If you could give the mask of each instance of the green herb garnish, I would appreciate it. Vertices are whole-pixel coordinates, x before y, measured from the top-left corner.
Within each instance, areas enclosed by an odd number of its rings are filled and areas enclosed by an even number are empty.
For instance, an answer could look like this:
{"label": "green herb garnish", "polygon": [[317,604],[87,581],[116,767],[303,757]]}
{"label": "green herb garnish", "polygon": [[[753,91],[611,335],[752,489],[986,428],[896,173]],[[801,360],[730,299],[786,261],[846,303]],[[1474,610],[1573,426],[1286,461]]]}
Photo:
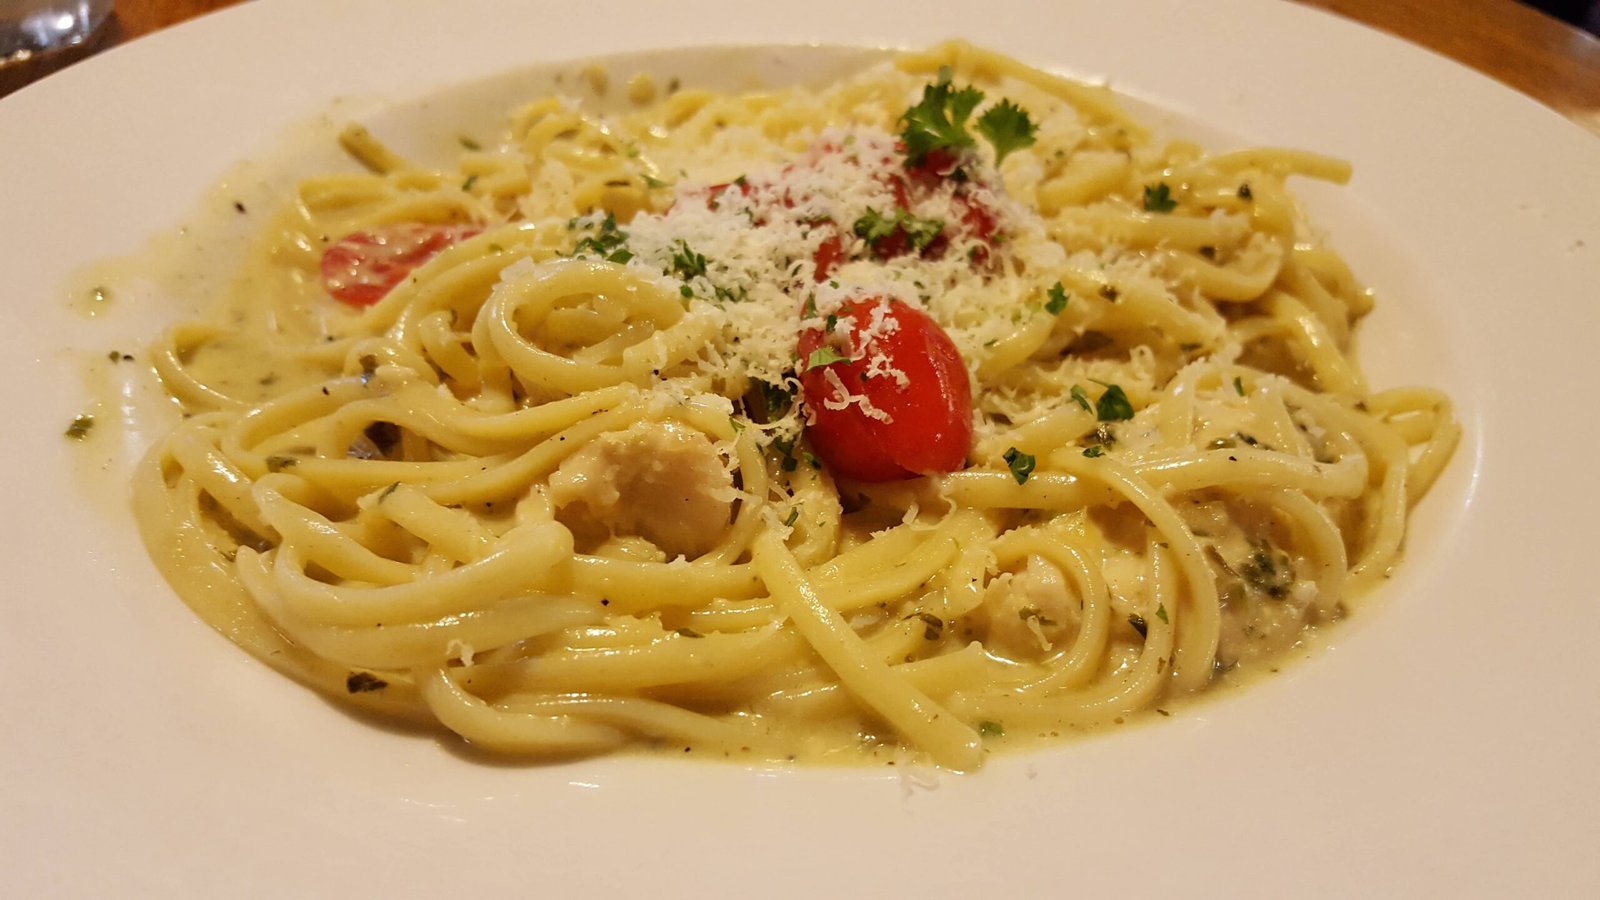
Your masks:
{"label": "green herb garnish", "polygon": [[1265,541],[1259,541],[1250,557],[1240,569],[1239,574],[1250,587],[1274,599],[1286,597],[1294,581],[1293,564],[1289,557]]}
{"label": "green herb garnish", "polygon": [[1055,621],[1045,616],[1035,607],[1025,607],[1019,610],[1019,617],[1025,622],[1031,620],[1035,621],[1041,626],[1046,627],[1056,625]]}
{"label": "green herb garnish", "polygon": [[1002,99],[978,118],[975,129],[991,144],[995,152],[995,167],[999,166],[1002,160],[1011,152],[1028,147],[1035,143],[1034,126],[1027,112],[1007,99]]}
{"label": "green herb garnish", "polygon": [[892,216],[884,216],[873,208],[869,208],[853,225],[853,233],[867,241],[875,251],[880,249],[880,243],[897,233],[902,234],[912,250],[920,252],[928,247],[942,232],[944,223],[934,219],[924,219],[913,216],[906,210],[896,209]]}
{"label": "green herb garnish", "polygon": [[572,256],[590,255],[600,259],[620,264],[627,263],[634,254],[624,246],[628,238],[628,234],[618,229],[614,214],[608,213],[600,223],[596,234],[585,238],[576,243]]}
{"label": "green herb garnish", "polygon": [[1044,307],[1046,311],[1053,315],[1059,315],[1066,307],[1068,300],[1068,296],[1059,280],[1047,290],[1047,301]]}
{"label": "green herb garnish", "polygon": [[905,147],[908,165],[915,166],[921,164],[929,153],[936,150],[957,150],[974,146],[975,141],[964,125],[983,97],[983,92],[971,86],[958,90],[953,87],[949,67],[941,67],[936,82],[924,87],[921,101],[902,113],[900,137]]}
{"label": "green herb garnish", "polygon": [[841,362],[848,362],[850,358],[840,354],[833,348],[827,346],[822,346],[812,351],[809,355],[802,371],[808,371]]}
{"label": "green herb garnish", "polygon": [[1145,186],[1143,194],[1143,206],[1146,211],[1164,213],[1172,211],[1177,205],[1177,201],[1172,198],[1169,187],[1164,181],[1154,186]]}
{"label": "green herb garnish", "polygon": [[[941,67],[935,82],[924,87],[921,100],[902,114],[900,137],[905,148],[909,167],[920,165],[930,153],[938,150],[957,151],[975,146],[975,140],[965,126],[972,113],[985,97],[984,93],[975,87],[954,88],[949,67]],[[1035,127],[1027,113],[1009,100],[1003,99],[979,117],[974,127],[993,147],[996,167],[1010,152],[1033,145]]]}
{"label": "green herb garnish", "polygon": [[1034,470],[1036,463],[1036,459],[1034,455],[1024,453],[1012,446],[1003,454],[1003,458],[1018,484],[1024,484]]}
{"label": "green herb garnish", "polygon": [[705,256],[696,252],[683,240],[678,241],[680,249],[674,252],[672,258],[672,271],[682,279],[686,281],[696,277],[704,277],[707,273],[708,261]]}
{"label": "green herb garnish", "polygon": [[96,422],[94,416],[83,414],[75,417],[64,432],[65,437],[74,440],[82,440],[86,438]]}
{"label": "green herb garnish", "polygon": [[381,690],[387,687],[387,682],[368,672],[355,672],[349,675],[346,682],[347,692],[352,694],[376,691]]}
{"label": "green herb garnish", "polygon": [[1131,419],[1135,413],[1131,404],[1121,386],[1112,384],[1106,386],[1106,390],[1096,403],[1096,411],[1097,417],[1101,422],[1122,421]]}
{"label": "green herb garnish", "polygon": [[945,624],[943,620],[933,614],[925,612],[917,612],[905,617],[905,619],[919,618],[925,625],[924,638],[930,641],[939,639]]}
{"label": "green herb garnish", "polygon": [[299,460],[295,457],[283,455],[271,455],[266,458],[265,462],[269,472],[279,472],[292,467],[298,464]]}
{"label": "green herb garnish", "polygon": [[764,424],[772,422],[786,414],[793,402],[793,394],[782,385],[765,382],[758,382],[753,390],[747,393],[744,403],[747,412],[753,421]]}

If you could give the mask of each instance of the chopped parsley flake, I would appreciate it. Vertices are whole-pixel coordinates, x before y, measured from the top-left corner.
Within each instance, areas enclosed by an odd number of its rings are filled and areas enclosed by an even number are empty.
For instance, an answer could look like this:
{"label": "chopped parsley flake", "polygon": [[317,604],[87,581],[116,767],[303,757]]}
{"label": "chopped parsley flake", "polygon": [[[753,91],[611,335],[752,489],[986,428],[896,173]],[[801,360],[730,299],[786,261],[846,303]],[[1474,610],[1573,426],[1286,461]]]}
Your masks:
{"label": "chopped parsley flake", "polygon": [[280,472],[296,465],[299,461],[296,457],[281,455],[273,455],[267,457],[265,461],[267,468],[269,472]]}
{"label": "chopped parsley flake", "polygon": [[1066,307],[1068,300],[1068,296],[1059,280],[1049,288],[1047,294],[1047,300],[1044,309],[1052,315],[1059,315]]}
{"label": "chopped parsley flake", "polygon": [[1293,563],[1286,554],[1264,541],[1260,541],[1245,564],[1241,568],[1239,573],[1250,588],[1274,599],[1280,599],[1287,596],[1294,581]]}
{"label": "chopped parsley flake", "polygon": [[885,216],[869,206],[864,215],[853,223],[853,233],[864,239],[876,252],[886,250],[884,242],[897,234],[901,235],[913,251],[920,252],[928,247],[943,231],[944,223],[934,219],[917,218],[904,209],[896,209],[892,216]]}
{"label": "chopped parsley flake", "polygon": [[573,256],[590,256],[620,264],[627,263],[634,254],[624,246],[628,238],[627,233],[618,229],[615,216],[609,212],[599,224],[597,233],[579,241],[574,248]]}
{"label": "chopped parsley flake", "polygon": [[1177,205],[1177,201],[1172,198],[1169,187],[1164,181],[1154,186],[1145,186],[1143,194],[1143,206],[1146,211],[1161,213],[1171,212]]}
{"label": "chopped parsley flake", "polygon": [[1087,448],[1083,451],[1082,456],[1090,458],[1098,458],[1104,455],[1104,447],[1100,445],[1096,445]]}
{"label": "chopped parsley flake", "polygon": [[1030,620],[1035,621],[1042,627],[1046,627],[1053,626],[1057,624],[1054,620],[1042,615],[1040,611],[1034,607],[1025,607],[1019,610],[1019,618],[1026,622]]}
{"label": "chopped parsley flake", "polygon": [[849,362],[849,357],[839,354],[833,347],[823,346],[812,351],[807,358],[803,371],[808,371],[841,362]]}
{"label": "chopped parsley flake", "polygon": [[1070,390],[1071,399],[1078,403],[1085,411],[1093,412],[1094,409],[1083,388],[1079,385],[1073,385]]}
{"label": "chopped parsley flake", "polygon": [[942,619],[930,613],[924,612],[917,612],[905,617],[907,619],[918,618],[925,624],[924,639],[931,641],[939,639],[945,624]]}
{"label": "chopped parsley flake", "polygon": [[63,433],[68,439],[81,440],[85,439],[95,424],[95,418],[90,415],[77,415]]}
{"label": "chopped parsley flake", "polygon": [[678,241],[680,249],[674,252],[672,258],[672,272],[685,281],[697,277],[704,277],[707,273],[708,261],[705,256],[695,251],[683,240]]}
{"label": "chopped parsley flake", "polygon": [[1235,376],[1232,383],[1236,393],[1240,396],[1245,396],[1246,392],[1242,384],[1242,376]]}
{"label": "chopped parsley flake", "polygon": [[1034,455],[1024,453],[1012,446],[1003,454],[1003,458],[1018,484],[1024,484],[1035,469],[1036,459]]}
{"label": "chopped parsley flake", "polygon": [[1004,736],[1004,730],[1001,724],[997,722],[989,720],[985,720],[978,724],[978,730],[981,736],[988,737],[999,737]]}
{"label": "chopped parsley flake", "polygon": [[758,382],[755,389],[749,393],[744,401],[747,413],[753,421],[763,424],[769,423],[783,417],[793,404],[793,393],[782,385],[765,382]]}
{"label": "chopped parsley flake", "polygon": [[1096,403],[1096,410],[1097,418],[1102,422],[1123,421],[1133,418],[1134,412],[1131,404],[1121,386],[1112,384],[1106,386],[1106,390]]}
{"label": "chopped parsley flake", "polygon": [[355,672],[348,676],[346,683],[347,692],[352,694],[370,692],[382,690],[388,686],[387,682],[368,672]]}

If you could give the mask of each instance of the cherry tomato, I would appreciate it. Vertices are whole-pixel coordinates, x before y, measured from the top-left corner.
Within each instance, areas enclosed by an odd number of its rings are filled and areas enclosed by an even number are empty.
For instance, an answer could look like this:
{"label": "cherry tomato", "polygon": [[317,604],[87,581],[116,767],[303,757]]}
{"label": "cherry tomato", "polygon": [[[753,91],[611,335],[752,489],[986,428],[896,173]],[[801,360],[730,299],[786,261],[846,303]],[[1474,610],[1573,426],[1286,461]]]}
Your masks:
{"label": "cherry tomato", "polygon": [[825,238],[814,254],[815,271],[814,280],[819,283],[829,280],[832,276],[834,268],[845,258],[845,254],[842,240],[836,231]]}
{"label": "cherry tomato", "polygon": [[415,223],[402,223],[349,234],[326,250],[321,261],[321,276],[324,288],[335,299],[354,306],[367,306],[379,301],[415,269],[452,245],[480,233],[482,229],[474,225],[450,225]]}
{"label": "cherry tomato", "polygon": [[[823,326],[807,328],[799,337],[802,398],[813,420],[806,430],[817,453],[835,474],[862,481],[891,481],[929,473],[954,471],[962,467],[972,439],[972,406],[967,371],[950,337],[926,314],[897,299],[877,298],[847,302],[837,313],[832,333]],[[811,366],[814,352],[826,347],[851,360]],[[863,396],[882,417],[869,414],[858,401],[838,406],[848,396]]]}

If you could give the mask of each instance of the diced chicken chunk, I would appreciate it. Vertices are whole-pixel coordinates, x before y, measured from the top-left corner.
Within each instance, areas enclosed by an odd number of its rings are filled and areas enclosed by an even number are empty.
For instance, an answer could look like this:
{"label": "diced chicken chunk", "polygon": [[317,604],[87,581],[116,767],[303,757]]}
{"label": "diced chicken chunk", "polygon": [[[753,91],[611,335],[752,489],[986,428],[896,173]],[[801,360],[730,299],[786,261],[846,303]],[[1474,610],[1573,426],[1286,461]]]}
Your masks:
{"label": "diced chicken chunk", "polygon": [[1036,658],[1050,651],[1075,632],[1081,615],[1080,604],[1062,572],[1052,563],[1037,555],[1030,555],[1022,572],[1003,574],[991,581],[986,592],[985,605],[990,612],[990,622],[986,644],[993,650],[1014,659]]}
{"label": "diced chicken chunk", "polygon": [[608,530],[611,535],[643,537],[671,556],[697,557],[712,548],[728,529],[735,495],[731,475],[706,435],[671,422],[646,422],[598,437],[570,456],[549,479],[549,497],[562,519],[580,528]]}

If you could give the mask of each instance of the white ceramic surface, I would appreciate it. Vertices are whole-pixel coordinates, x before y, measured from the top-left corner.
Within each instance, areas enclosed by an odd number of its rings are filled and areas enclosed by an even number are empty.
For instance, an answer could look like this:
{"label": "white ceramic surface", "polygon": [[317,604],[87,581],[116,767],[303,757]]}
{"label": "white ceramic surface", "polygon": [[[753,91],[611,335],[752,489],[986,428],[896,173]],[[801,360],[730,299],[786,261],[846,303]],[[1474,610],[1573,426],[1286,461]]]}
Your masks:
{"label": "white ceramic surface", "polygon": [[[662,4],[258,0],[116,49],[0,101],[0,557],[0,896],[93,897],[596,895],[729,896],[1600,896],[1600,691],[1600,598],[1592,565],[1600,491],[1591,346],[1600,329],[1600,140],[1522,96],[1409,45],[1279,0],[1090,2],[878,5],[826,0],[765,12],[734,0]],[[1310,147],[1352,159],[1358,176],[1347,190],[1306,189],[1313,210],[1381,298],[1362,340],[1373,381],[1437,383],[1457,398],[1468,433],[1445,479],[1419,510],[1407,561],[1374,607],[1334,635],[1333,647],[1276,678],[1156,724],[994,760],[971,777],[843,769],[755,770],[676,759],[603,759],[540,767],[486,765],[454,753],[447,743],[358,721],[269,671],[197,622],[164,586],[138,543],[115,477],[133,447],[67,444],[60,432],[85,405],[84,362],[182,311],[161,297],[129,296],[95,319],[74,312],[63,288],[87,262],[138,250],[148,236],[194,220],[207,188],[322,111],[367,111],[532,63],[659,47],[791,43],[918,46],[958,34],[1040,65],[1112,84],[1162,111],[1165,126],[1217,145],[1264,143]]]}

